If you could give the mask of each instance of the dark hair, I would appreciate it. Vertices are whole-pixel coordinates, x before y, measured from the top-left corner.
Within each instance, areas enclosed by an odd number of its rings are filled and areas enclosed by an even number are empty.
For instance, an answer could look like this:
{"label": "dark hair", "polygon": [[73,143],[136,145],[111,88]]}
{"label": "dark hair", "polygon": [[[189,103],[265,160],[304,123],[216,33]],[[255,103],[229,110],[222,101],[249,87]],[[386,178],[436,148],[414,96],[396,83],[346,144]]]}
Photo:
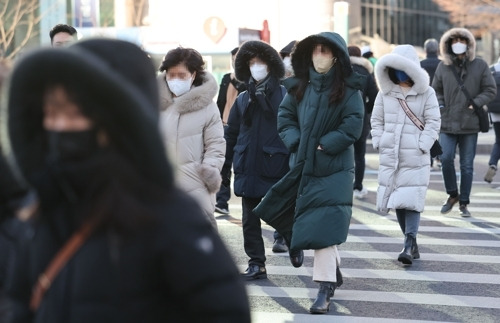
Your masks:
{"label": "dark hair", "polygon": [[159,68],[159,71],[166,71],[170,68],[182,63],[186,66],[190,73],[196,72],[196,75],[192,85],[197,86],[202,84],[205,73],[204,66],[205,64],[201,55],[199,52],[191,48],[187,48],[177,47],[177,48],[170,50],[165,56]]}
{"label": "dark hair", "polygon": [[232,51],[231,49],[231,52],[230,52],[232,56],[236,55],[237,51],[238,53],[239,47],[235,47]]}
{"label": "dark hair", "polygon": [[[333,56],[337,58],[337,62],[333,66],[338,65],[335,69],[334,79],[329,99],[330,104],[339,102],[343,99],[345,92],[345,84],[344,80],[347,75],[344,75],[344,69],[339,66],[343,63],[337,49],[332,46],[326,39],[318,38],[318,41],[314,43],[312,47],[308,49],[305,57],[309,58],[312,67],[312,54],[313,50],[316,46],[320,44],[328,47],[332,51]],[[294,89],[296,98],[299,103],[303,98],[305,91],[309,84],[309,74],[305,73],[303,77],[300,80],[298,86]]]}
{"label": "dark hair", "polygon": [[[397,78],[395,73],[396,69],[389,67],[388,70],[388,75],[391,81],[395,84],[399,84],[400,82]],[[414,85],[414,81],[410,78],[408,82],[413,86]]]}
{"label": "dark hair", "polygon": [[374,54],[372,53],[374,52],[368,51],[363,54],[361,55],[365,58],[368,58],[373,57]]}
{"label": "dark hair", "polygon": [[77,30],[73,27],[69,25],[65,24],[57,24],[51,29],[49,33],[51,41],[52,44],[53,40],[53,39],[56,34],[63,32],[67,33],[71,35],[76,39]]}
{"label": "dark hair", "polygon": [[359,47],[354,45],[350,46],[349,45],[348,50],[349,56],[357,57],[361,57],[361,51]]}

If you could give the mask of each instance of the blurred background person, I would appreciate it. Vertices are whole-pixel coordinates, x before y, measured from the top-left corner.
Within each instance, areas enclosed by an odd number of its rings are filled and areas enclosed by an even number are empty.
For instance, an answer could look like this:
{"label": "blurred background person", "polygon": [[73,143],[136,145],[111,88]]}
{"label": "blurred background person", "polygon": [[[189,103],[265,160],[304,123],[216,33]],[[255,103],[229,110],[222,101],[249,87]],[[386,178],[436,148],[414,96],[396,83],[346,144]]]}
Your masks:
{"label": "blurred background person", "polygon": [[279,53],[283,61],[285,69],[285,73],[284,77],[285,79],[291,76],[293,76],[293,68],[291,62],[291,54],[297,41],[295,40],[294,40],[289,43],[283,48],[281,49]]}
{"label": "blurred background person", "polygon": [[[426,194],[430,179],[430,150],[439,135],[440,123],[440,115],[437,99],[434,91],[429,84],[429,77],[426,71],[421,67],[417,53],[414,47],[410,45],[400,45],[395,47],[392,53],[384,55],[379,59],[375,68],[375,75],[380,91],[376,99],[371,120],[372,145],[379,153],[379,166],[377,198],[377,210],[387,213],[390,209],[395,210],[398,222],[405,237],[403,249],[398,257],[398,261],[408,265],[420,257],[416,240],[420,221],[420,214],[424,210]],[[419,119],[420,124],[415,124],[412,115]],[[404,111],[406,106],[410,111]]]}
{"label": "blurred background person", "polygon": [[[229,114],[232,107],[237,96],[246,89],[245,83],[240,81],[235,78],[234,69],[234,61],[239,47],[235,47],[231,52],[231,63],[233,71],[224,75],[221,81],[218,94],[217,105],[219,109],[223,124],[226,127],[229,115]],[[226,215],[229,214],[228,202],[231,197],[231,187],[230,187],[232,172],[230,171],[227,175],[228,177],[223,180],[219,190],[216,195],[216,199],[215,212]]]}
{"label": "blurred background person", "polygon": [[495,142],[494,142],[488,163],[488,169],[483,179],[490,184],[492,182],[497,170],[498,162],[500,158],[500,57],[498,61],[495,65],[489,67],[491,71],[497,87],[497,91],[495,99],[488,104],[488,109],[493,126],[493,130],[495,134]]}
{"label": "blurred background person", "polygon": [[370,120],[373,107],[378,91],[373,75],[373,66],[367,58],[362,57],[360,48],[356,46],[349,46],[348,49],[351,64],[354,71],[366,77],[366,81],[365,85],[362,89],[362,95],[365,111],[363,122],[363,129],[360,137],[354,144],[355,175],[353,189],[354,198],[363,199],[368,193],[367,189],[363,186],[366,162],[365,160],[366,148],[366,143],[370,130]]}
{"label": "blurred background person", "polygon": [[[224,179],[232,163],[234,172],[234,194],[242,198],[242,220],[244,247],[246,253],[249,258],[248,267],[242,274],[245,279],[250,280],[267,278],[265,250],[260,218],[253,213],[253,209],[257,206],[270,187],[279,180],[288,170],[289,153],[279,137],[277,129],[277,120],[278,108],[286,92],[285,88],[279,84],[284,74],[284,68],[283,63],[277,51],[265,42],[261,41],[246,41],[240,48],[235,59],[235,74],[237,79],[245,82],[247,90],[239,95],[231,111],[225,135],[227,143],[225,169],[222,174]],[[278,243],[286,247],[284,239],[279,235],[274,244]]]}
{"label": "blurred background person", "polygon": [[78,37],[77,30],[73,27],[69,25],[65,24],[57,24],[50,30],[49,34],[51,41],[51,46],[56,48],[61,47],[66,47],[77,41]]}
{"label": "blurred background person", "polygon": [[215,78],[204,69],[204,62],[200,53],[193,49],[179,47],[168,52],[165,56],[159,70],[164,73],[158,76],[160,95],[160,130],[164,139],[167,150],[177,166],[177,182],[180,187],[198,201],[212,225],[218,227],[214,216],[215,206],[215,195],[222,183],[220,172],[224,163],[226,146],[223,127],[217,105],[213,100],[217,92],[217,84]]}
{"label": "blurred background person", "polygon": [[158,128],[158,90],[155,70],[148,56],[134,44],[119,40],[93,39],[77,43],[64,50],[48,48],[24,55],[13,71],[6,105],[0,106],[1,114],[10,116],[2,121],[2,142],[10,144],[2,153],[12,152],[6,157],[13,172],[26,179],[37,191],[41,210],[31,219],[34,233],[21,243],[8,279],[7,291],[13,310],[14,322],[164,322],[250,322],[248,299],[236,267],[219,236],[192,198],[175,186],[173,171],[169,163]]}

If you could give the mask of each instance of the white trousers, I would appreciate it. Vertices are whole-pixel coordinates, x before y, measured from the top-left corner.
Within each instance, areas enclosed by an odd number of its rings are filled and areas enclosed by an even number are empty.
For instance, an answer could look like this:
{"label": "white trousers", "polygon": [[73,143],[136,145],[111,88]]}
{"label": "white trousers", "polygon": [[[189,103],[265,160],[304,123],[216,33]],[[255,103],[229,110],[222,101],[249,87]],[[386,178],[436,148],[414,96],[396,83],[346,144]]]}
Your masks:
{"label": "white trousers", "polygon": [[336,282],[336,269],[340,264],[340,256],[336,245],[334,245],[326,248],[314,250],[313,273],[313,281],[320,282]]}

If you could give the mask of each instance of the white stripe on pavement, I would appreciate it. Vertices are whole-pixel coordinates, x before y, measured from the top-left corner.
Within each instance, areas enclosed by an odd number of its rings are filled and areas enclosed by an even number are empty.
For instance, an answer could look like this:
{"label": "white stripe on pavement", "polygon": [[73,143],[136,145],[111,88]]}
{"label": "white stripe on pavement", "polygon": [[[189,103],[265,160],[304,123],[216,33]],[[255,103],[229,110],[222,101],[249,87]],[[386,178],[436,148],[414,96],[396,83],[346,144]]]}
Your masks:
{"label": "white stripe on pavement", "polygon": [[[357,269],[346,268],[341,266],[342,273],[345,277],[358,278],[396,280],[429,281],[468,283],[491,284],[500,285],[500,275],[488,274],[474,274],[454,272],[443,272],[400,270]],[[266,266],[267,274],[272,275],[297,276],[312,276],[313,267],[305,267],[295,268],[291,266]],[[247,265],[237,265],[242,272],[246,269]],[[500,300],[498,306],[500,307]]]}
{"label": "white stripe on pavement", "polygon": [[[430,232],[453,233],[477,233],[496,234],[500,234],[500,228],[465,228],[459,227],[437,226],[419,226],[418,232]],[[389,224],[350,224],[349,229],[358,230],[381,231],[401,231],[401,230],[398,224],[392,221],[393,224],[387,223]]]}
{"label": "white stripe on pavement", "polygon": [[[500,248],[500,241],[482,240],[453,239],[445,239],[423,238],[418,237],[418,243],[424,245],[440,245],[453,246],[476,247],[495,247]],[[347,238],[347,243],[372,243],[395,244],[402,244],[403,242],[402,238],[384,237],[358,236],[349,235]]]}
{"label": "white stripe on pavement", "polygon": [[[500,264],[500,256],[469,255],[455,254],[424,253],[420,252],[421,258],[424,261],[449,262],[474,263],[491,264]],[[360,251],[348,251],[340,250],[340,254],[341,258],[360,259],[374,259],[393,260],[397,259],[399,252]],[[288,253],[276,253],[272,252],[272,248],[265,248],[266,256],[274,256],[289,257]],[[313,257],[315,251],[311,250],[304,250],[304,255],[307,257]]]}
{"label": "white stripe on pavement", "polygon": [[[400,322],[405,323],[448,323],[453,321],[430,321],[416,320],[398,319],[380,318],[360,317],[341,315],[321,315],[301,314],[285,313],[263,312],[251,312],[253,323],[267,323],[271,322],[276,323],[288,323],[292,322],[297,323],[329,323],[333,322],[338,323],[396,323]],[[331,307],[330,313],[334,311]]]}
{"label": "white stripe on pavement", "polygon": [[[483,308],[500,309],[500,298],[476,296],[446,295],[440,294],[413,293],[391,292],[384,292],[360,290],[350,290],[340,289],[336,290],[332,301],[345,300],[349,301],[368,302],[397,303],[447,306],[468,307]],[[318,289],[307,288],[285,287],[286,288],[249,285],[247,291],[249,296],[266,297],[306,298],[315,299]]]}

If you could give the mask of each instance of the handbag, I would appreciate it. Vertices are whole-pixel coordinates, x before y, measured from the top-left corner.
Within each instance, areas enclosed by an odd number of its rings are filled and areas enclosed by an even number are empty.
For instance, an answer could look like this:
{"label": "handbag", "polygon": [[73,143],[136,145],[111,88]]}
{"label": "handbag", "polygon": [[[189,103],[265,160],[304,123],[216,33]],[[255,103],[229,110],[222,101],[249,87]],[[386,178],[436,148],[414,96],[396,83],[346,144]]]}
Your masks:
{"label": "handbag", "polygon": [[465,87],[457,72],[453,66],[449,66],[452,71],[454,76],[458,83],[460,88],[465,95],[468,101],[473,107],[475,112],[478,117],[480,130],[483,133],[488,133],[490,126],[490,122],[488,113],[487,106],[479,107],[475,104],[466,88]]}
{"label": "handbag", "polygon": [[[407,115],[410,119],[415,125],[416,127],[422,131],[424,130],[424,125],[418,118],[409,108],[406,101],[402,99],[398,99],[399,102],[401,106]],[[440,144],[438,140],[436,139],[433,145],[430,150],[430,154],[432,158],[433,158],[442,154],[442,149]]]}

